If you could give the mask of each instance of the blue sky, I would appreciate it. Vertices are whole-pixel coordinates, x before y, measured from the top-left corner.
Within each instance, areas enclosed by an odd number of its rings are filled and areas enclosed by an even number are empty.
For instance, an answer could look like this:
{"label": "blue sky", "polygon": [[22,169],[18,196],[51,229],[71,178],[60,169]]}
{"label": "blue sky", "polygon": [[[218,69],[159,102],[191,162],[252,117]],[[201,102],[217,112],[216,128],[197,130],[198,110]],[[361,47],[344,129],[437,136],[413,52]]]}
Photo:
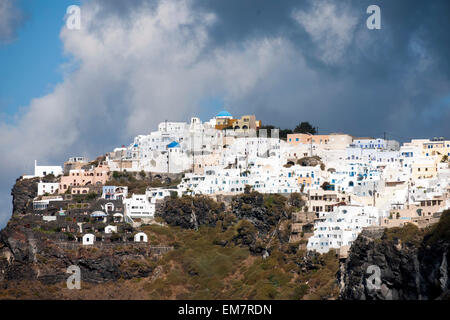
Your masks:
{"label": "blue sky", "polygon": [[51,92],[55,84],[62,81],[63,74],[60,66],[69,60],[63,53],[63,48],[59,36],[60,31],[63,26],[67,7],[72,4],[79,4],[79,1],[69,0],[19,0],[19,6],[23,10],[26,20],[18,32],[17,37],[9,43],[0,44],[0,100],[1,120],[8,122],[14,121],[14,115],[20,108],[28,105],[31,99],[42,96]]}
{"label": "blue sky", "polygon": [[[18,31],[17,38],[6,44],[0,44],[0,68],[1,73],[0,82],[0,121],[8,123],[14,123],[17,113],[25,112],[24,108],[29,105],[31,99],[43,96],[52,92],[55,85],[63,81],[63,73],[62,66],[70,61],[70,57],[63,54],[63,45],[59,36],[61,29],[65,23],[64,19],[67,8],[71,5],[80,5],[82,1],[68,0],[18,0],[18,5],[24,13],[25,21],[23,25]],[[200,112],[199,116],[205,121],[213,116],[217,110],[221,110],[224,104],[223,97],[212,96],[206,98],[199,103]]]}

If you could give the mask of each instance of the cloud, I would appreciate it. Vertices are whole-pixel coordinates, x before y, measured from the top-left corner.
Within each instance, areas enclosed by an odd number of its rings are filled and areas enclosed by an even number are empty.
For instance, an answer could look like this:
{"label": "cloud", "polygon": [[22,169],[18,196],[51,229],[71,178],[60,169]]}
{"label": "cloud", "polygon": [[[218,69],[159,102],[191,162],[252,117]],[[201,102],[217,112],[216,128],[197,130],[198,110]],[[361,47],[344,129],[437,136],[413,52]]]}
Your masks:
{"label": "cloud", "polygon": [[71,70],[50,94],[32,100],[27,108],[16,117],[14,123],[0,122],[0,145],[7,151],[0,154],[0,206],[3,210],[0,219],[5,223],[11,211],[9,191],[15,179],[22,174],[31,172],[34,158],[41,163],[61,163],[71,156],[80,155],[95,157],[123,144],[129,144],[134,135],[149,133],[163,120],[184,121],[195,115],[211,116],[218,110],[205,111],[201,102],[209,98],[221,97],[230,112],[236,115],[254,113],[264,122],[292,128],[301,121],[309,121],[319,127],[319,132],[342,131],[357,135],[382,135],[384,130],[405,137],[426,137],[449,135],[449,107],[442,99],[450,94],[449,45],[444,33],[436,28],[450,28],[446,0],[425,4],[413,4],[408,1],[380,1],[382,12],[382,30],[372,31],[365,28],[366,8],[372,1],[344,1],[337,3],[325,1],[234,1],[161,0],[157,1],[133,0],[126,2],[115,0],[86,1],[81,7],[82,21],[81,30],[68,30],[63,26],[60,35],[66,54],[73,57]]}
{"label": "cloud", "polygon": [[[129,11],[129,19],[112,14],[106,16],[99,2],[89,2],[82,7],[82,23],[81,30],[62,29],[61,36],[65,52],[73,57],[79,67],[69,75],[48,95],[32,100],[26,112],[15,124],[0,123],[0,144],[10,151],[1,155],[0,170],[5,178],[2,182],[2,190],[7,191],[11,186],[15,178],[26,171],[31,172],[33,160],[37,159],[41,163],[60,163],[71,156],[80,154],[92,157],[102,154],[121,144],[128,144],[134,135],[150,132],[163,120],[185,120],[199,111],[199,101],[209,96],[216,96],[226,90],[229,101],[239,98],[248,91],[255,90],[260,81],[274,73],[279,66],[278,61],[285,56],[284,41],[280,39],[259,39],[247,42],[238,47],[218,48],[206,55],[202,55],[209,43],[208,27],[215,23],[215,14],[208,12],[195,12],[190,9],[188,1],[161,1],[157,7],[142,5],[139,10]],[[10,197],[4,196],[2,208],[10,208]]]}
{"label": "cloud", "polygon": [[0,3],[0,44],[8,42],[14,39],[16,35],[17,29],[23,24],[24,20],[24,15],[20,9],[16,5],[15,0],[2,0]]}
{"label": "cloud", "polygon": [[311,37],[318,48],[322,61],[328,64],[334,64],[339,62],[345,54],[349,45],[351,44],[358,20],[355,16],[349,13],[350,10],[347,5],[346,8],[338,8],[335,3],[328,1],[314,1],[311,9],[307,11],[299,10],[295,10],[292,15],[296,22],[304,28]]}

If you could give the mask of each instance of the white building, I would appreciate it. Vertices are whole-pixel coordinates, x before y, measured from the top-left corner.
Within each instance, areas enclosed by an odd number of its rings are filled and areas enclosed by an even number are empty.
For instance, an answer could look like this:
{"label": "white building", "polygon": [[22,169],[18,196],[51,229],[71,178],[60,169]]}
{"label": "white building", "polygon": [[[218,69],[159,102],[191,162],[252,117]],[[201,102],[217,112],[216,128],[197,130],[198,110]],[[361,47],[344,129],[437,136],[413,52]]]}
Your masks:
{"label": "white building", "polygon": [[140,171],[178,173],[191,169],[196,156],[207,156],[223,146],[223,134],[221,130],[216,130],[211,122],[202,123],[198,117],[192,117],[190,123],[178,122],[163,122],[158,125],[158,131],[154,131],[147,135],[138,135],[130,146],[121,148],[117,148],[107,156],[107,161],[110,166],[112,171]]}
{"label": "white building", "polygon": [[134,242],[148,242],[148,237],[144,232],[141,232],[137,233],[134,237]]}
{"label": "white building", "polygon": [[34,175],[34,177],[43,177],[47,175],[52,174],[56,177],[63,174],[63,170],[62,166],[38,166],[37,164],[37,160],[35,160]]}
{"label": "white building", "polygon": [[390,150],[394,151],[399,150],[400,146],[398,141],[392,140],[385,140],[380,138],[376,139],[372,138],[355,138],[353,141],[352,146],[354,146],[358,148],[367,149],[381,149]]}
{"label": "white building", "polygon": [[105,232],[106,234],[110,234],[114,232],[115,234],[117,231],[117,226],[109,225],[105,227]]}
{"label": "white building", "polygon": [[152,203],[156,203],[156,201],[162,200],[167,197],[170,197],[172,192],[174,192],[178,193],[178,189],[172,189],[154,188],[148,188],[145,195],[148,200]]}
{"label": "white building", "polygon": [[93,245],[95,241],[95,236],[92,234],[85,234],[84,236],[83,234],[82,240],[82,244],[85,245]]}
{"label": "white building", "polygon": [[46,194],[53,194],[57,191],[59,187],[59,183],[49,183],[39,182],[38,185],[38,196]]}
{"label": "white building", "polygon": [[122,200],[128,197],[128,187],[126,186],[103,186],[102,191],[102,198],[108,200]]}
{"label": "white building", "polygon": [[80,156],[75,156],[77,157],[70,157],[68,160],[68,162],[73,163],[87,163],[88,161],[88,159],[84,157]]}
{"label": "white building", "polygon": [[125,211],[125,215],[131,218],[154,218],[155,210],[155,203],[151,203],[148,199],[146,195],[133,194],[131,198],[124,199],[123,202]]}
{"label": "white building", "polygon": [[349,205],[351,206],[343,206],[335,207],[334,211],[330,213],[320,213],[319,219],[316,220],[314,228],[314,235],[308,239],[307,250],[316,251],[320,253],[325,253],[332,249],[338,249],[345,246],[350,246],[357,237],[364,227],[379,225],[381,215],[378,209],[373,207],[365,206]]}
{"label": "white building", "polygon": [[47,209],[50,203],[53,202],[63,201],[63,198],[60,196],[44,196],[43,199],[39,200],[36,200],[39,198],[35,198],[33,201],[33,210],[40,211],[38,210],[43,210]]}

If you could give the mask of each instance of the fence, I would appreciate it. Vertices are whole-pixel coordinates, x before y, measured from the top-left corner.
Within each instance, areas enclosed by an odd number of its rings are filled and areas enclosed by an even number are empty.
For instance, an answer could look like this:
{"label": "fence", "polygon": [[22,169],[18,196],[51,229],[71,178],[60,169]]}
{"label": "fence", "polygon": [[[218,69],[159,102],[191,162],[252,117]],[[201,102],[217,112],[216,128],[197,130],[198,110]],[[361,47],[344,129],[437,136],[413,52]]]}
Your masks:
{"label": "fence", "polygon": [[169,246],[152,246],[147,243],[137,242],[105,242],[99,241],[95,242],[91,245],[83,245],[82,242],[72,241],[56,241],[55,244],[60,247],[66,249],[77,249],[82,247],[85,248],[93,247],[101,249],[106,248],[114,248],[127,246],[128,247],[136,247],[149,249],[150,253],[160,255],[168,252],[174,249],[173,247]]}

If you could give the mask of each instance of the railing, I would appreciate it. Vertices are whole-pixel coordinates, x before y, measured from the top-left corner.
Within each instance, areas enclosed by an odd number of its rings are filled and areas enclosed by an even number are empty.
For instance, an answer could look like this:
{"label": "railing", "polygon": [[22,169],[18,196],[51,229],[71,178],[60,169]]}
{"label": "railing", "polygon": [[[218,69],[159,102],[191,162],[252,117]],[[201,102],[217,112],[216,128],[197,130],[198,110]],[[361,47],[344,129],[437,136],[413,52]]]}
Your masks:
{"label": "railing", "polygon": [[156,254],[162,254],[170,251],[174,249],[174,247],[168,246],[152,246],[147,243],[143,242],[107,242],[97,241],[90,245],[85,245],[81,242],[75,241],[55,241],[54,243],[58,246],[65,249],[75,249],[83,247],[84,248],[94,247],[97,248],[115,248],[125,246],[147,248],[151,253]]}

